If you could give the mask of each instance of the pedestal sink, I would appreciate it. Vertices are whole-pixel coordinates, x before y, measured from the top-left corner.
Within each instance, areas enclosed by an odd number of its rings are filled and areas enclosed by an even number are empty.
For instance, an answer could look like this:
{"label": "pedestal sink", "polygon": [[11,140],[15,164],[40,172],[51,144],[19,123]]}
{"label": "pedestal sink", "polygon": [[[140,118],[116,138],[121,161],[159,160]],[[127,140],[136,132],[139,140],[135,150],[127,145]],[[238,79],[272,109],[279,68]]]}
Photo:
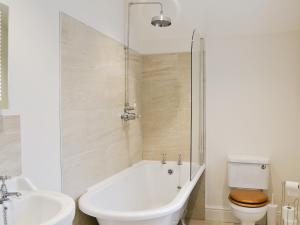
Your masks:
{"label": "pedestal sink", "polygon": [[[19,177],[7,181],[7,187],[10,192],[19,192],[23,195],[17,198],[12,196],[11,200],[0,205],[0,225],[71,225],[74,218],[75,212],[75,205],[74,200],[67,196],[63,194],[55,192],[43,191],[38,190],[28,179]],[[6,219],[4,218],[6,213]],[[7,223],[4,221],[7,220]]]}

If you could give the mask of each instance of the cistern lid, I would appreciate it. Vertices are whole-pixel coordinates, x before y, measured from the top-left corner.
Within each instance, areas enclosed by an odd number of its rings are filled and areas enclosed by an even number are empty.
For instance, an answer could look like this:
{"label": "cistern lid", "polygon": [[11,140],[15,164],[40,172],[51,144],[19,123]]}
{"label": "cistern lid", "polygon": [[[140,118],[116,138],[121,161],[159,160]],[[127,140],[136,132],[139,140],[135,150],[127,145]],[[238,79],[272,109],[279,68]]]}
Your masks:
{"label": "cistern lid", "polygon": [[241,163],[258,164],[270,164],[270,159],[265,157],[258,156],[246,155],[229,155],[228,158],[228,162],[237,163]]}

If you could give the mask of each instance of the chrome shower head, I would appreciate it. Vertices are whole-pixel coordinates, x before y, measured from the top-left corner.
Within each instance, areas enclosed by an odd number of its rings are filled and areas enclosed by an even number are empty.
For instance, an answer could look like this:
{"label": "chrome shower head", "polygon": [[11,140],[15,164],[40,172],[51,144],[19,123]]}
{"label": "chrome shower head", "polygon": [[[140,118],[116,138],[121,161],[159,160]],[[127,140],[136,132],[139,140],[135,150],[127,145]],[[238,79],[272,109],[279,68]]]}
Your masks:
{"label": "chrome shower head", "polygon": [[161,9],[160,12],[160,14],[161,15],[152,17],[151,24],[156,27],[168,27],[172,25],[171,18],[164,15],[163,11],[163,4],[160,2],[153,1],[155,2],[150,1],[148,2],[132,2],[128,3],[128,24],[129,26],[130,8],[131,6],[136,5],[159,5]]}
{"label": "chrome shower head", "polygon": [[161,14],[158,16],[156,16],[152,17],[151,24],[156,27],[168,27],[172,25],[171,18],[164,15],[162,11]]}

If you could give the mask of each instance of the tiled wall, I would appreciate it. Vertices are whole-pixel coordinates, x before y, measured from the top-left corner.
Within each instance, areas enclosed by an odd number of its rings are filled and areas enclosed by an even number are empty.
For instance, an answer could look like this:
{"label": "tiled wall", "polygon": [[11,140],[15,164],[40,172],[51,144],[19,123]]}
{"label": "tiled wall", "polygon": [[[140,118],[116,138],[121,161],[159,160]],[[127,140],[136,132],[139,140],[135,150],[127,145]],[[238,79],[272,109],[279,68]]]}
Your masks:
{"label": "tiled wall", "polygon": [[143,143],[143,159],[160,160],[162,153],[167,153],[167,160],[177,160],[180,152],[183,156],[184,160],[189,160],[190,142],[190,100],[191,96],[190,77],[190,53],[176,53],[174,54],[169,54],[147,55],[143,56],[142,95],[142,113]]}
{"label": "tiled wall", "polygon": [[20,124],[20,120],[19,116],[1,116],[0,119],[0,175],[17,176],[21,174],[21,151]]}
{"label": "tiled wall", "polygon": [[[61,17],[61,90],[62,130],[62,190],[76,199],[90,186],[124,169],[134,163],[142,159],[142,140],[140,119],[127,123],[122,122],[120,116],[123,111],[124,99],[124,49],[121,44],[78,21],[64,14]],[[142,58],[137,54],[131,53],[130,99],[140,104],[140,79],[137,75],[142,73]],[[74,224],[79,225],[97,224],[95,220],[78,212]]]}

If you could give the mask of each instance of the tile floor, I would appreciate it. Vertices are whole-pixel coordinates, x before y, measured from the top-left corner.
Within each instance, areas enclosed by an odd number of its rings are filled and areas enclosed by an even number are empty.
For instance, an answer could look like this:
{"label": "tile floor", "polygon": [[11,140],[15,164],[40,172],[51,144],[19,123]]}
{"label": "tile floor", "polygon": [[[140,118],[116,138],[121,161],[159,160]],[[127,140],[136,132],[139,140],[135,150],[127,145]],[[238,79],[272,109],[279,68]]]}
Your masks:
{"label": "tile floor", "polygon": [[226,223],[215,221],[209,221],[195,220],[191,220],[188,225],[234,225],[234,223]]}

